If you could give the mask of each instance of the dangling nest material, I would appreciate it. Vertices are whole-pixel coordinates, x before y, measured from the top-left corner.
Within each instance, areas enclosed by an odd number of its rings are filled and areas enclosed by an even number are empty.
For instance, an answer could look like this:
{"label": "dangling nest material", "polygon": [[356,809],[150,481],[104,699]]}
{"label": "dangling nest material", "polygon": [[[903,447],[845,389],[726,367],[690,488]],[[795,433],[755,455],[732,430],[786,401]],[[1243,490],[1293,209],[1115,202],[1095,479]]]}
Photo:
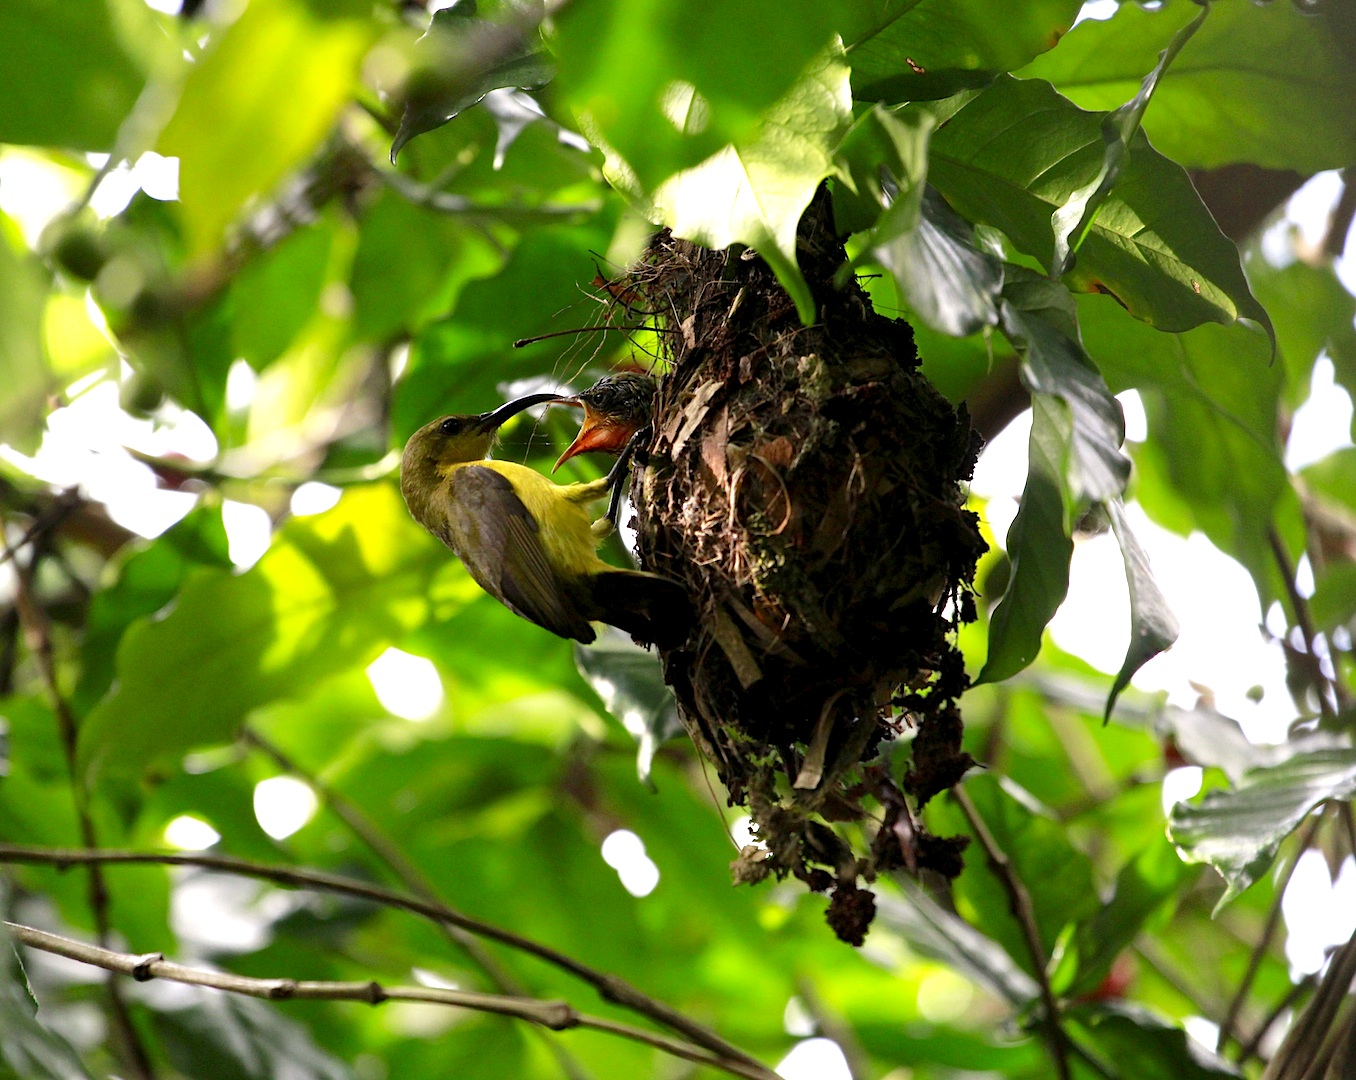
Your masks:
{"label": "dangling nest material", "polygon": [[[684,645],[662,655],[686,728],[726,785],[731,803],[748,806],[760,841],[733,864],[738,882],[792,874],[817,891],[833,890],[827,919],[841,939],[860,945],[874,912],[874,897],[858,882],[899,867],[959,873],[963,840],[930,837],[912,811],[960,778],[972,761],[960,748],[961,724],[955,702],[968,682],[951,636],[959,623],[976,617],[971,587],[977,558],[985,549],[975,515],[964,508],[960,483],[971,477],[980,443],[963,411],[954,410],[921,374],[909,325],[878,315],[854,280],[840,290],[831,283],[845,256],[823,191],[801,221],[798,256],[821,315],[816,326],[803,327],[789,296],[754,251],[711,251],[661,232],[614,295],[639,296],[658,322],[669,368],[659,387],[652,440],[632,487],[642,566],[684,582],[698,606],[699,624]],[[914,729],[912,763],[902,777],[893,776],[881,744]],[[873,837],[825,823],[877,823]]]}

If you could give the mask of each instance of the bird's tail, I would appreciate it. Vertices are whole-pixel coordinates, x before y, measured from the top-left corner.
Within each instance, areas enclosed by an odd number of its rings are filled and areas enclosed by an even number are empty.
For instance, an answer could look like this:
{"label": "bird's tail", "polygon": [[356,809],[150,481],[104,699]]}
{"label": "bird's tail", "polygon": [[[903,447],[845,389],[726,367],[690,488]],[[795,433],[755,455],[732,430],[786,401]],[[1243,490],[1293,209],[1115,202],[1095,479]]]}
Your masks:
{"label": "bird's tail", "polygon": [[659,575],[640,571],[617,570],[597,575],[593,580],[593,593],[599,612],[596,617],[630,634],[635,638],[667,648],[678,646],[686,639],[694,621],[695,611],[686,590],[676,581]]}

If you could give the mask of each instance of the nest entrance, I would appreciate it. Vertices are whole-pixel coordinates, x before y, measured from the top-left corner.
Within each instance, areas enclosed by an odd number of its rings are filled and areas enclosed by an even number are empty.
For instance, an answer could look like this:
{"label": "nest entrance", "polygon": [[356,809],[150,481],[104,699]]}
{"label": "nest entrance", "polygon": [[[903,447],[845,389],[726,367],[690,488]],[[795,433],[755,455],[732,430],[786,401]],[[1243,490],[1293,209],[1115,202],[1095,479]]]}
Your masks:
{"label": "nest entrance", "polygon": [[[918,805],[958,780],[971,761],[960,749],[961,725],[955,702],[968,683],[951,636],[959,623],[976,617],[971,583],[984,543],[959,485],[972,474],[980,443],[967,422],[921,375],[910,327],[877,314],[855,281],[835,290],[832,276],[846,259],[823,191],[801,221],[798,255],[821,315],[816,326],[801,326],[791,299],[754,252],[710,251],[661,232],[622,285],[658,315],[669,365],[656,401],[653,439],[632,486],[641,564],[683,582],[698,606],[698,625],[685,644],[661,655],[687,731],[716,768],[733,804],[748,806],[760,843],[733,864],[737,881],[792,874],[817,891],[833,890],[827,919],[841,938],[859,945],[874,913],[874,897],[859,883],[898,867],[958,873],[963,842],[929,836],[913,814]],[[908,770],[896,777],[881,747],[912,728],[916,733]]]}

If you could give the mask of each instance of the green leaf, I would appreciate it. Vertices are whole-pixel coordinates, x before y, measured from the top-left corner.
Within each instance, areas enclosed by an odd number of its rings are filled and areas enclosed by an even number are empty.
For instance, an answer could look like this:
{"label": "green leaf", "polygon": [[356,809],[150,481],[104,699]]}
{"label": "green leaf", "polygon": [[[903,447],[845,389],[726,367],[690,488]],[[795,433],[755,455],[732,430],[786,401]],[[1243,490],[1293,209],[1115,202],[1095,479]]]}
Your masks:
{"label": "green leaf", "polygon": [[606,634],[590,647],[575,645],[575,661],[581,674],[598,695],[607,709],[637,741],[637,772],[641,783],[653,788],[651,772],[654,755],[662,744],[683,731],[673,693],[666,684],[658,655],[636,645],[621,634]]}
{"label": "green leaf", "polygon": [[1012,269],[1001,308],[1002,330],[1022,356],[1021,376],[1030,393],[1059,398],[1068,408],[1072,423],[1072,439],[1061,486],[1065,494],[1068,530],[1089,502],[1102,502],[1119,497],[1129,477],[1130,462],[1119,449],[1124,439],[1124,414],[1088,354],[1079,343],[1075,302],[1064,285]]}
{"label": "green leaf", "polygon": [[896,930],[920,954],[944,962],[992,993],[1016,1007],[1021,1007],[1035,1000],[1039,991],[1034,979],[1016,964],[1000,944],[950,910],[939,905],[920,886],[902,876],[896,880],[906,897],[901,899],[887,892],[877,896],[877,919],[881,925]]}
{"label": "green leaf", "polygon": [[1285,375],[1280,364],[1270,363],[1266,339],[1243,327],[1201,326],[1186,334],[1162,334],[1132,319],[1106,298],[1084,297],[1079,304],[1080,327],[1089,352],[1096,357],[1113,393],[1134,387],[1140,391],[1149,421],[1149,439],[1136,452],[1139,500],[1149,514],[1166,526],[1196,528],[1250,571],[1266,604],[1285,595],[1268,534],[1275,527],[1294,560],[1303,545],[1303,527],[1299,504],[1282,463],[1276,428],[1277,406]]}
{"label": "green leaf", "polygon": [[481,101],[491,90],[510,87],[536,90],[548,84],[555,72],[549,55],[535,47],[538,43],[536,32],[523,35],[516,49],[485,70],[479,54],[496,47],[501,34],[516,33],[505,16],[513,16],[513,22],[529,18],[530,6],[508,2],[492,5],[491,18],[478,18],[476,0],[462,0],[433,13],[427,32],[416,42],[413,60],[417,65],[389,156],[393,165],[401,148],[417,136],[441,126]]}
{"label": "green leaf", "polygon": [[229,741],[249,710],[274,700],[301,696],[323,678],[354,665],[363,665],[426,619],[432,596],[429,580],[440,566],[455,567],[449,555],[411,522],[397,493],[388,484],[349,489],[337,507],[325,514],[292,521],[254,569],[238,575],[209,570],[189,576],[168,616],[140,620],[127,630],[118,649],[116,686],[87,718],[80,731],[81,770],[92,780],[103,772],[137,775],[149,762],[196,746]]}
{"label": "green leaf", "polygon": [[740,243],[755,248],[793,298],[802,322],[808,325],[816,320],[814,300],[796,262],[795,244],[798,222],[822,180],[833,172],[832,154],[852,121],[847,69],[837,49],[817,59],[788,93],[764,114],[750,142],[729,145],[698,165],[669,178],[651,193],[646,193],[630,166],[608,147],[607,179],[637,202],[653,222],[669,226],[675,236],[718,250]]}
{"label": "green leaf", "polygon": [[[1211,168],[1243,161],[1306,173],[1345,166],[1356,159],[1356,134],[1349,121],[1356,109],[1356,70],[1350,61],[1350,12],[1340,4],[1312,14],[1288,3],[1260,4],[1214,3],[1209,20],[1163,78],[1144,124],[1149,138],[1162,153],[1188,167]],[[1186,0],[1171,0],[1156,11],[1125,2],[1111,20],[1088,20],[1075,27],[1056,49],[1034,61],[1021,76],[1046,79],[1084,109],[1110,109],[1125,101],[1167,40],[1197,14],[1197,7]]]}
{"label": "green leaf", "polygon": [[112,151],[119,127],[133,107],[145,81],[145,75],[121,44],[106,0],[72,0],[55,4],[44,0],[6,0],[0,7],[0,134],[0,142],[60,147],[83,151]]}
{"label": "green leaf", "polygon": [[189,573],[198,568],[213,567],[228,572],[232,567],[220,507],[200,505],[155,540],[126,556],[118,570],[116,580],[96,593],[91,602],[81,649],[80,676],[70,702],[79,716],[87,712],[110,687],[115,676],[116,650],[126,629],[137,620],[152,617],[172,601]]}
{"label": "green leaf", "polygon": [[898,18],[858,40],[847,39],[853,74],[853,94],[858,100],[896,102],[944,98],[963,89],[985,86],[997,73],[1021,67],[1040,53],[1053,47],[1070,27],[1082,6],[1079,0],[943,0],[923,0]]}
{"label": "green leaf", "polygon": [[319,1048],[302,1025],[284,1015],[272,1002],[194,987],[182,995],[185,1000],[176,1007],[157,1010],[153,1014],[156,1032],[171,1063],[185,1075],[211,1076],[217,1080],[271,1080],[282,1075],[304,1077],[308,1080],[352,1080],[355,1074],[344,1063]]}
{"label": "green leaf", "polygon": [[1104,1063],[1115,1080],[1221,1080],[1243,1076],[1230,1063],[1210,1052],[1188,1036],[1186,1031],[1159,1018],[1142,1006],[1127,1002],[1113,1002],[1094,1005],[1076,1006],[1065,1013],[1097,1060]]}
{"label": "green leaf", "polygon": [[[965,780],[965,788],[990,834],[1030,897],[1037,927],[1046,957],[1052,954],[1066,927],[1100,909],[1091,860],[1071,844],[1067,832],[1042,805],[1010,779],[980,773]],[[972,843],[966,853],[966,870],[952,885],[958,909],[966,918],[1002,944],[1015,962],[1030,974],[1034,974],[1030,950],[1023,930],[1012,912],[1006,891],[979,844]],[[930,824],[939,831],[971,830],[956,808],[948,805],[930,813]]]}
{"label": "green leaf", "polygon": [[1270,866],[1282,841],[1326,799],[1348,800],[1356,790],[1356,751],[1344,748],[1317,750],[1296,755],[1276,765],[1248,770],[1235,789],[1209,791],[1199,803],[1178,803],[1169,816],[1169,833],[1185,860],[1208,863],[1222,874],[1228,887],[1216,906],[1217,911],[1258,879]]}
{"label": "green leaf", "polygon": [[845,135],[835,154],[836,176],[834,195],[835,224],[842,234],[868,230],[865,243],[868,248],[887,243],[917,227],[927,171],[927,143],[936,119],[926,112],[895,113],[875,105],[860,116]]}
{"label": "green leaf", "polygon": [[[1162,330],[1186,330],[1205,322],[1231,323],[1243,316],[1270,327],[1266,312],[1250,293],[1233,243],[1222,235],[1181,167],[1156,152],[1139,133],[1132,139],[1130,160],[1086,236],[1069,279],[1075,289],[1110,293],[1135,316]],[[1097,175],[1103,162],[1102,115],[1084,112],[1057,94],[1047,82],[1000,76],[990,88],[966,101],[933,134],[929,178],[955,208],[968,219],[1002,229],[1019,250],[1048,264],[1055,249],[1051,215]]]}
{"label": "green leaf", "polygon": [[0,1031],[5,1034],[0,1040],[0,1068],[7,1065],[20,1080],[89,1080],[90,1076],[77,1053],[67,1041],[44,1025],[37,1016],[39,1009],[19,960],[19,955],[8,933],[0,926]]}
{"label": "green leaf", "polygon": [[1073,546],[1064,495],[1066,471],[1070,460],[1073,423],[1069,409],[1062,400],[1039,393],[1032,398],[1033,419],[1029,445],[1030,466],[1018,513],[1009,530],[1005,546],[1012,563],[1008,586],[990,619],[987,658],[975,684],[1003,681],[1028,666],[1039,652],[1044,629],[1067,594]]}
{"label": "green leaf", "polygon": [[319,146],[352,94],[359,61],[373,29],[356,21],[315,19],[295,0],[266,0],[251,4],[190,69],[174,113],[161,135],[157,149],[180,158],[180,198],[190,257],[205,256],[221,244],[224,231],[251,198],[266,195]]}
{"label": "green leaf", "polygon": [[1336,369],[1336,381],[1351,393],[1356,387],[1356,298],[1344,288],[1331,265],[1314,265],[1298,260],[1279,268],[1272,265],[1258,249],[1248,252],[1247,269],[1252,289],[1275,323],[1278,345],[1286,367],[1285,405],[1293,409],[1310,397],[1312,370],[1319,355],[1326,351]]}
{"label": "green leaf", "polygon": [[1139,130],[1145,112],[1160,80],[1181,49],[1200,27],[1212,9],[1207,1],[1195,19],[1176,33],[1166,48],[1162,50],[1155,65],[1144,78],[1135,96],[1105,116],[1102,122],[1102,135],[1105,146],[1102,164],[1096,176],[1072,194],[1064,205],[1057,209],[1052,217],[1055,245],[1051,270],[1052,276],[1063,276],[1074,266],[1076,252],[1101,207],[1119,178],[1130,151],[1131,140]]}
{"label": "green leaf", "polygon": [[794,87],[833,39],[839,6],[810,0],[750,0],[716,9],[675,0],[592,0],[565,6],[556,17],[559,32],[555,44],[561,70],[553,88],[563,103],[574,111],[597,146],[607,146],[628,164],[640,187],[649,192],[674,173],[697,164],[729,144],[745,147],[757,142],[767,112],[796,97]]}
{"label": "green leaf", "polygon": [[1126,518],[1122,501],[1118,498],[1106,504],[1112,527],[1122,552],[1129,591],[1131,614],[1131,637],[1126,656],[1109,694],[1104,714],[1104,722],[1109,720],[1117,699],[1135,673],[1149,660],[1171,646],[1179,635],[1179,626],[1153,576],[1146,553],[1134,535]]}
{"label": "green leaf", "polygon": [[1180,859],[1172,846],[1161,835],[1120,870],[1110,899],[1079,924],[1064,950],[1052,979],[1054,991],[1062,997],[1078,997],[1095,991],[1110,972],[1114,962],[1121,952],[1132,945],[1150,919],[1165,908],[1184,886],[1198,875],[1198,870]]}
{"label": "green leaf", "polygon": [[282,354],[315,313],[326,278],[334,233],[328,223],[316,223],[297,230],[244,267],[232,283],[230,293],[233,316],[231,328],[235,351],[257,371],[262,371]]}
{"label": "green leaf", "polygon": [[54,378],[48,367],[42,336],[43,313],[48,291],[48,279],[37,260],[30,254],[10,219],[0,213],[0,380],[6,388],[0,398],[0,440],[30,453],[36,450],[40,440],[47,396],[56,388]]}

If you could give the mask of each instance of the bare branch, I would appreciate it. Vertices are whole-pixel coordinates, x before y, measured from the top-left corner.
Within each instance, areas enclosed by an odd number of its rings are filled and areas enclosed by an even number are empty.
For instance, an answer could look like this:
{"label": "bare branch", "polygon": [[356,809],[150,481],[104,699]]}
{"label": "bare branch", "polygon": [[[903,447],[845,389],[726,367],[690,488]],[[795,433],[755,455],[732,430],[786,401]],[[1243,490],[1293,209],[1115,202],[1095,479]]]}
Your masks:
{"label": "bare branch", "polygon": [[680,1041],[601,1018],[578,1013],[568,1002],[440,988],[405,986],[387,987],[376,981],[347,982],[300,980],[288,978],[263,979],[187,966],[166,959],[159,953],[139,955],[118,952],[20,924],[5,922],[3,926],[14,939],[30,947],[144,981],[161,979],[269,1000],[316,1000],[349,1001],[378,1005],[386,1001],[409,1001],[457,1007],[510,1017],[557,1031],[587,1027],[648,1045],[680,1058],[754,1080],[776,1080],[774,1073],[755,1062],[756,1067],[708,1054]]}
{"label": "bare branch", "polygon": [[639,991],[621,978],[594,969],[550,947],[494,925],[477,920],[435,901],[412,897],[386,888],[318,871],[266,865],[232,857],[195,853],[160,853],[105,849],[99,850],[53,849],[0,843],[0,863],[34,863],[64,867],[93,864],[154,864],[192,866],[274,882],[282,886],[317,890],[351,896],[423,916],[441,925],[450,925],[529,954],[590,984],[607,1000],[660,1023],[721,1058],[766,1071],[765,1066],[692,1019]]}
{"label": "bare branch", "polygon": [[1057,1075],[1062,1080],[1069,1080],[1070,1076],[1067,1054],[1067,1038],[1060,1024],[1058,1008],[1047,971],[1048,959],[1041,941],[1030,896],[1006,855],[998,845],[963,786],[956,786],[952,793],[989,860],[991,866],[1007,893],[1011,910],[1023,933],[1040,991],[1044,1015],[1042,1019],[1048,1046]]}

